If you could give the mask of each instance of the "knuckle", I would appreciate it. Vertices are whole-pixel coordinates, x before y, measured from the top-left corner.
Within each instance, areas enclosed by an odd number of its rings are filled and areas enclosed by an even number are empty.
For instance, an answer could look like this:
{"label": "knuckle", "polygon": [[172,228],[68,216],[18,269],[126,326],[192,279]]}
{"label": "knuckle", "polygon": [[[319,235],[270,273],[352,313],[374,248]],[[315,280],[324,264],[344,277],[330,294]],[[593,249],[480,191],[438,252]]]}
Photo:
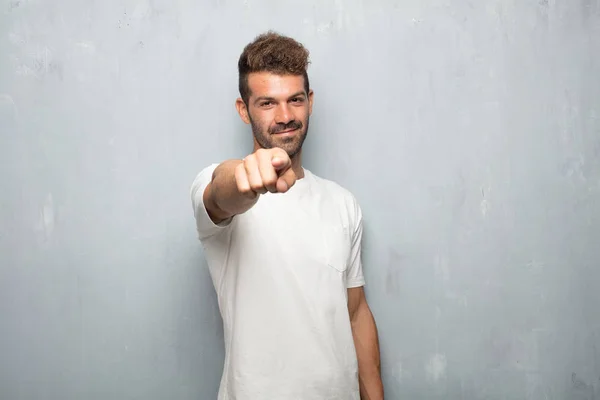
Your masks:
{"label": "knuckle", "polygon": [[246,173],[244,172],[240,172],[238,169],[234,174],[234,178],[238,189],[242,189],[245,185],[244,184],[244,180],[242,175]]}
{"label": "knuckle", "polygon": [[237,184],[237,188],[240,193],[245,194],[246,194],[250,192],[250,187],[246,185],[242,184],[238,181]]}
{"label": "knuckle", "polygon": [[277,177],[273,178],[265,178],[263,182],[265,186],[273,186],[275,185],[277,181]]}

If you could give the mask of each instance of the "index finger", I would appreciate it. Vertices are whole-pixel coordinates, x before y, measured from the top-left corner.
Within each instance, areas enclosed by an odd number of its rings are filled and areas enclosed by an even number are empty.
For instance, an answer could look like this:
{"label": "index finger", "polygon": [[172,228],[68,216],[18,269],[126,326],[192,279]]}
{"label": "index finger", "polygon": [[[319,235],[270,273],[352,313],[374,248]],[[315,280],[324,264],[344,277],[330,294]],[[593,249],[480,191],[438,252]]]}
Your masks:
{"label": "index finger", "polygon": [[290,166],[291,165],[291,161],[288,157],[284,158],[279,155],[277,155],[272,158],[271,162],[273,167],[278,171]]}

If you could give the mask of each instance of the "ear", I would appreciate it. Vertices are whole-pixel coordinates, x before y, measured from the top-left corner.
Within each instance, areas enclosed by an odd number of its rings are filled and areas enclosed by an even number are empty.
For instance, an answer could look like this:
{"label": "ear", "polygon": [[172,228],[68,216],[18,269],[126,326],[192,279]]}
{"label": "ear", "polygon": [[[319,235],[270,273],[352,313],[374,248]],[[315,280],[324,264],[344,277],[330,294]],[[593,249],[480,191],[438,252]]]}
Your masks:
{"label": "ear", "polygon": [[309,115],[312,115],[313,103],[314,93],[312,89],[310,89],[308,94],[309,108]]}
{"label": "ear", "polygon": [[235,105],[238,112],[241,118],[246,124],[250,124],[250,119],[248,114],[248,110],[246,105],[242,98],[237,98],[236,101]]}

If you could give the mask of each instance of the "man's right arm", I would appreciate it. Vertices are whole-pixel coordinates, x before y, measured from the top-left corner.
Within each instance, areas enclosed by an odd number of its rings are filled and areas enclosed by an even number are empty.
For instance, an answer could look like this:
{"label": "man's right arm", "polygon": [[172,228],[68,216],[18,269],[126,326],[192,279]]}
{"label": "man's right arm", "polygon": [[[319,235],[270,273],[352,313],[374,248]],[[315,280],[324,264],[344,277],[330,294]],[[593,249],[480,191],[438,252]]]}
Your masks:
{"label": "man's right arm", "polygon": [[236,168],[244,162],[243,160],[228,160],[216,167],[213,173],[211,182],[207,186],[203,194],[204,205],[212,221],[216,224],[220,223],[235,215],[243,213],[252,207],[258,201],[258,194],[253,192],[251,193],[242,193],[238,188],[235,175]]}
{"label": "man's right arm", "polygon": [[217,225],[236,215],[244,213],[256,204],[260,195],[267,192],[276,193],[283,193],[293,186],[296,180],[296,176],[291,166],[291,160],[285,151],[279,148],[260,149],[241,160],[229,160],[220,164],[214,169],[210,181],[206,185],[202,194],[202,202],[197,197],[201,193],[195,193],[195,210],[198,214],[198,207],[205,207],[207,213],[213,224]]}

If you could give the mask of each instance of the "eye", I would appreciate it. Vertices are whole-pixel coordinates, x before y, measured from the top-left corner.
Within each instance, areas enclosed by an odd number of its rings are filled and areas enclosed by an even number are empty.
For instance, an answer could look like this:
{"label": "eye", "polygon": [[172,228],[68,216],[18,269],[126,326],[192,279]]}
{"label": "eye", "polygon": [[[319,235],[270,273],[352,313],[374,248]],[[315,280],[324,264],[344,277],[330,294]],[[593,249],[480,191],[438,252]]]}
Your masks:
{"label": "eye", "polygon": [[299,103],[303,102],[303,98],[299,97],[296,97],[291,100],[294,103]]}
{"label": "eye", "polygon": [[266,102],[262,102],[261,105],[261,106],[266,107],[270,106],[271,104],[272,106],[272,102],[270,101],[264,101]]}

